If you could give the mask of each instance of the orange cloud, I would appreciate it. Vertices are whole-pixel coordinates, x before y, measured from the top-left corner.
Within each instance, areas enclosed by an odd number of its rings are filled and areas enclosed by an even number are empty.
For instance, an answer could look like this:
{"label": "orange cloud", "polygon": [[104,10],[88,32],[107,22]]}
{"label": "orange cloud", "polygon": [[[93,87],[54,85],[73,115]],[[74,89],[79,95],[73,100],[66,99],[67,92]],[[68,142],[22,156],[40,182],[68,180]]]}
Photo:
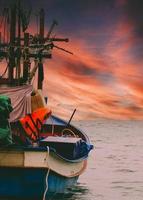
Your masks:
{"label": "orange cloud", "polygon": [[[85,47],[85,43],[74,39],[76,43],[70,43],[68,46],[64,45],[61,46],[74,51],[74,56],[66,54],[57,50],[54,50],[53,59],[46,63],[47,66],[46,73],[47,74],[45,91],[48,91],[49,98],[49,102],[55,113],[60,114],[60,109],[62,115],[67,118],[75,107],[77,110],[77,119],[92,119],[98,116],[113,118],[117,118],[126,119],[130,118],[141,119],[143,118],[142,95],[142,88],[138,87],[141,81],[137,82],[133,81],[135,79],[139,80],[140,72],[140,63],[136,62],[132,63],[128,51],[132,44],[132,38],[130,34],[131,27],[125,25],[123,26],[119,25],[119,31],[115,32],[114,34],[113,40],[108,43],[106,47],[106,52],[108,56],[91,54]],[[115,47],[121,39],[123,39],[125,33],[130,35],[128,39],[122,42],[120,49],[111,48],[111,46]],[[128,59],[124,57],[128,54]]]}

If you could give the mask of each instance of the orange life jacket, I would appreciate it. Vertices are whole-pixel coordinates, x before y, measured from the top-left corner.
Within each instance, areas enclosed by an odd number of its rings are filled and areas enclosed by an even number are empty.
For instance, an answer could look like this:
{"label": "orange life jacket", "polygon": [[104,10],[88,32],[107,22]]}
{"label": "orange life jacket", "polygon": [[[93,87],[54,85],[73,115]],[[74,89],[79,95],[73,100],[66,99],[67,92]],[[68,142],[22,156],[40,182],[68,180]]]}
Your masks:
{"label": "orange life jacket", "polygon": [[31,114],[29,114],[19,120],[20,123],[22,127],[23,128],[26,135],[27,136],[33,141],[35,141],[39,138],[39,134],[42,126],[44,122],[51,114],[51,110],[47,108],[40,108],[38,109]]}

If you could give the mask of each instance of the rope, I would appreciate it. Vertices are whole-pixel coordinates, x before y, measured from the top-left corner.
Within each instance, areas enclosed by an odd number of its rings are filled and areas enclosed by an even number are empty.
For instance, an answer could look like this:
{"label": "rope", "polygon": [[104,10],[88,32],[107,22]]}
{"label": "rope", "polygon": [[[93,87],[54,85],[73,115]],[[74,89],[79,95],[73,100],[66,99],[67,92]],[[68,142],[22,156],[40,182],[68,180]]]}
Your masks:
{"label": "rope", "polygon": [[[48,189],[48,178],[50,170],[49,166],[48,165],[48,169],[45,179],[45,183],[46,185],[45,190],[43,195],[43,199],[41,200],[46,200],[46,196]],[[49,148],[47,145],[47,165],[48,163],[49,149]]]}
{"label": "rope", "polygon": [[66,131],[69,131],[74,137],[78,137],[76,135],[71,129],[66,128],[62,130],[61,134],[63,137],[63,133]]}
{"label": "rope", "polygon": [[52,135],[54,135],[54,121],[51,115],[50,117],[52,124]]}
{"label": "rope", "polygon": [[35,61],[35,64],[32,70],[29,75],[29,80],[28,80],[30,84],[32,80],[35,75],[38,68],[38,60],[35,59],[34,63]]}

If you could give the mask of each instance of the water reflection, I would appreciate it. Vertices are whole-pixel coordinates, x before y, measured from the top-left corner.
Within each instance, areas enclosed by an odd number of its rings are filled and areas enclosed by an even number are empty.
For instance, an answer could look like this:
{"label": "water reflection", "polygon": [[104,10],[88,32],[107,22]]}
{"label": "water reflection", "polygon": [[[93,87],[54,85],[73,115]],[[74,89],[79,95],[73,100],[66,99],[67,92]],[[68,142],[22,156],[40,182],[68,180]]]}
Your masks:
{"label": "water reflection", "polygon": [[61,195],[57,194],[52,195],[48,200],[77,200],[81,199],[79,200],[84,200],[84,196],[88,194],[89,192],[88,188],[80,183],[77,184],[77,185],[72,188],[69,189],[69,193],[67,194],[62,195],[61,193]]}

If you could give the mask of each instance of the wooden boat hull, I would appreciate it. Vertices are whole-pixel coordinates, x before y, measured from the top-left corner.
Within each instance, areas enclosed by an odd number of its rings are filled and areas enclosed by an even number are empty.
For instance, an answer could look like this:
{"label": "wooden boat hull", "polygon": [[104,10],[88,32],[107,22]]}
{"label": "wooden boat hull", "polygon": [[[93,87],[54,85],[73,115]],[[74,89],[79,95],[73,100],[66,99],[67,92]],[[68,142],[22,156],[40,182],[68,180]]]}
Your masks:
{"label": "wooden boat hull", "polygon": [[64,194],[68,193],[68,189],[75,185],[77,181],[78,177],[78,176],[68,178],[63,176],[59,175],[52,171],[50,171],[48,176],[47,179],[49,180],[46,180],[47,170],[48,169],[28,168],[9,168],[3,167],[5,168],[0,168],[0,199],[6,198],[10,198],[29,199],[34,199],[34,200],[38,199],[42,199],[44,192],[46,188],[46,181],[49,181],[48,182],[48,191],[46,194],[46,198],[47,198],[56,194]]}
{"label": "wooden boat hull", "polygon": [[[63,194],[68,193],[68,189],[75,185],[79,176],[84,170],[86,166],[86,160],[75,162],[65,160],[57,155],[53,152],[49,152],[45,149],[33,148],[20,149],[13,147],[15,148],[9,148],[4,149],[4,148],[0,150],[0,199],[8,198],[31,199],[42,199],[42,198],[47,187],[46,197],[57,194]],[[47,182],[47,186],[46,185]]]}

